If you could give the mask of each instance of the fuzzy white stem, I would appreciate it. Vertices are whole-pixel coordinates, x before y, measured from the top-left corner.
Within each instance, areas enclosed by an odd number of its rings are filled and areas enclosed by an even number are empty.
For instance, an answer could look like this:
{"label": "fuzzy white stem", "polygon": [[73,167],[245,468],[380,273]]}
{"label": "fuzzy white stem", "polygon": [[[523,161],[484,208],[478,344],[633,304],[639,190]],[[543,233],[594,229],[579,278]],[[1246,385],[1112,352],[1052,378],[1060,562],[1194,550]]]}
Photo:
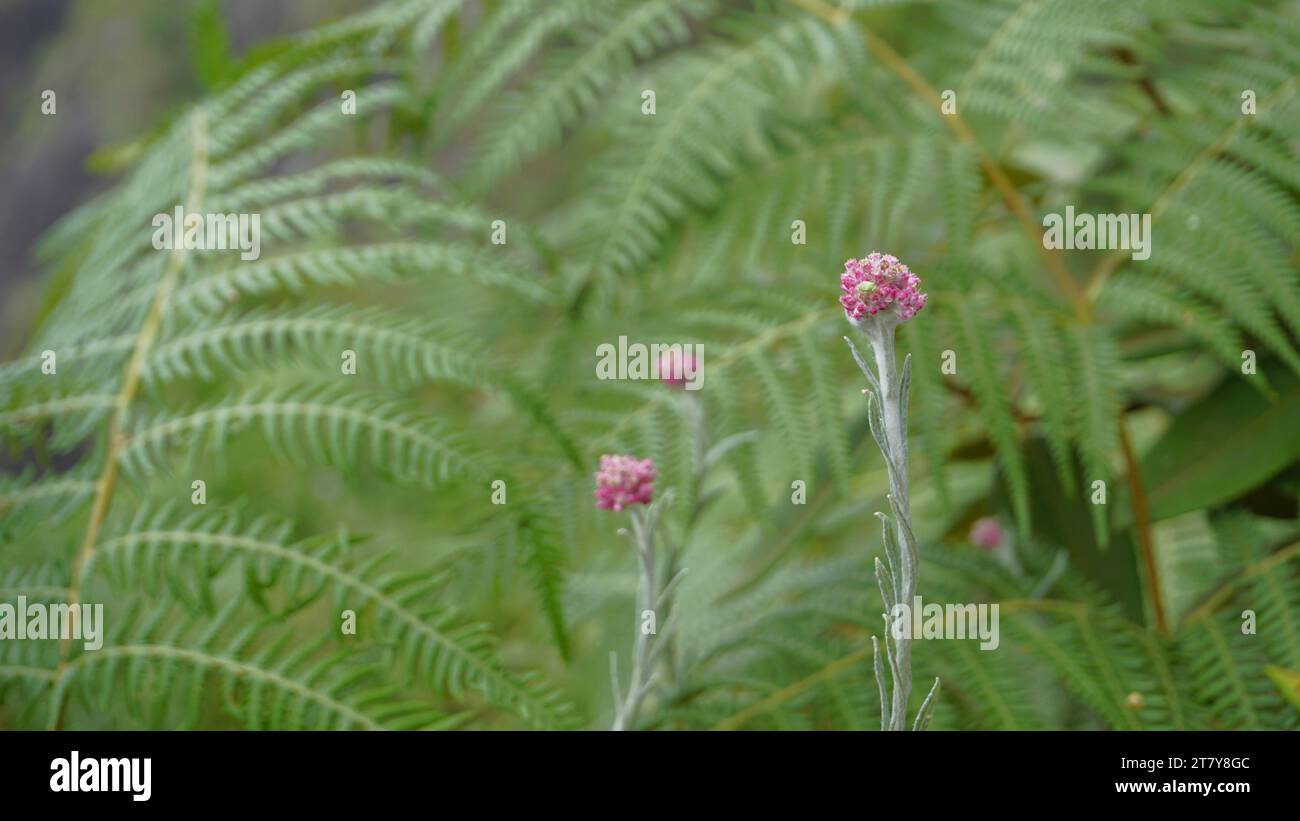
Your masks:
{"label": "fuzzy white stem", "polygon": [[634,623],[635,635],[632,673],[627,692],[621,704],[617,705],[612,730],[621,731],[633,725],[652,682],[653,662],[649,640],[651,636],[642,629],[642,614],[647,610],[654,610],[660,597],[656,589],[654,535],[655,515],[649,511],[643,516],[637,508],[631,508],[630,513],[633,524],[634,541],[638,556],[639,574],[639,585]]}
{"label": "fuzzy white stem", "polygon": [[[897,567],[891,566],[891,588],[897,591],[897,603],[912,606],[917,588],[917,570],[914,537],[910,522],[910,508],[905,382],[898,374],[895,349],[895,319],[887,316],[870,318],[859,325],[870,343],[875,365],[874,374],[854,349],[855,357],[877,394],[882,429],[879,438],[889,477],[895,539],[898,555]],[[889,705],[882,727],[899,731],[907,729],[907,709],[912,685],[910,636],[893,637],[888,630],[884,639],[893,679]],[[886,613],[886,626],[891,625],[893,613]],[[884,548],[889,559],[889,545],[887,539]],[[884,680],[880,682],[883,696]]]}
{"label": "fuzzy white stem", "polygon": [[[902,398],[897,374],[893,325],[881,325],[870,337],[881,391],[880,404],[889,459],[893,469],[889,471],[890,490],[902,515],[896,516],[897,544],[901,546],[898,584],[901,602],[911,606],[916,590],[916,571],[910,553],[902,519],[910,514],[908,469],[906,447],[906,423],[902,416]],[[895,656],[899,674],[894,683],[890,727],[894,730],[905,730],[907,726],[907,709],[911,688],[911,642],[908,637],[896,638]]]}

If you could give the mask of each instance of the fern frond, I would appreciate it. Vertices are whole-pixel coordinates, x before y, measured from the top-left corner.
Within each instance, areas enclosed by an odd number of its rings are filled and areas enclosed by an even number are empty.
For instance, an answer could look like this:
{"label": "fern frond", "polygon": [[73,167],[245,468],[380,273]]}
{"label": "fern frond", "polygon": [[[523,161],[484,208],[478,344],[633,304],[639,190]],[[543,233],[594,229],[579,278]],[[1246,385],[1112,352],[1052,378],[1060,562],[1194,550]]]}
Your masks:
{"label": "fern frond", "polygon": [[180,516],[168,509],[142,509],[98,546],[84,570],[87,578],[102,566],[107,577],[121,585],[144,579],[164,579],[174,592],[178,586],[198,585],[189,598],[194,605],[213,601],[216,578],[231,565],[244,580],[246,591],[254,601],[266,601],[264,590],[274,587],[285,595],[285,605],[299,610],[329,589],[335,608],[356,610],[364,620],[367,607],[373,609],[382,644],[391,646],[394,660],[413,676],[457,700],[474,691],[490,703],[512,710],[538,726],[563,725],[568,708],[530,676],[507,672],[494,657],[494,640],[484,625],[464,622],[455,609],[441,602],[446,573],[385,569],[385,554],[355,555],[352,541],[345,536],[314,538],[286,545],[284,528],[264,520],[243,524],[232,518],[194,514]]}
{"label": "fern frond", "polygon": [[1008,303],[1009,315],[1025,360],[1029,384],[1035,393],[1041,412],[1042,429],[1062,486],[1068,494],[1073,495],[1077,485],[1070,447],[1073,429],[1069,409],[1072,403],[1070,381],[1071,369],[1060,339],[1059,317],[1042,304],[1032,304],[1022,299],[1010,299]]}
{"label": "fern frond", "polygon": [[402,697],[376,667],[359,664],[346,649],[328,650],[326,638],[294,643],[288,633],[259,641],[261,632],[255,624],[240,624],[234,617],[238,605],[234,601],[208,622],[173,618],[164,607],[140,614],[129,613],[103,648],[76,656],[59,674],[50,702],[55,706],[74,695],[99,712],[107,714],[112,694],[121,693],[129,711],[144,722],[157,723],[173,708],[181,708],[188,727],[197,723],[206,693],[215,684],[226,712],[250,729],[428,729],[452,727],[461,720]]}
{"label": "fern frond", "polygon": [[565,129],[590,109],[601,94],[631,69],[636,59],[645,59],[658,50],[679,44],[689,38],[688,17],[702,17],[712,4],[707,0],[653,0],[620,5],[609,26],[588,36],[586,42],[543,71],[527,88],[512,94],[497,107],[492,122],[485,127],[487,135],[467,175],[477,190],[488,190],[497,180],[516,169],[526,160],[560,141]]}
{"label": "fern frond", "polygon": [[1143,5],[1110,0],[1085,5],[1047,0],[997,0],[988,3],[962,2],[944,7],[944,15],[964,33],[944,51],[950,65],[965,66],[955,87],[960,105],[979,115],[1007,122],[1031,122],[1040,130],[1051,130],[1066,104],[1088,108],[1087,126],[1101,132],[1119,121],[1117,113],[1090,100],[1095,95],[1071,82],[1078,73],[1121,75],[1120,67],[1097,59],[1096,53],[1134,45],[1133,32],[1151,24],[1152,13]]}
{"label": "fern frond", "polygon": [[952,507],[952,494],[947,467],[949,432],[947,417],[948,399],[941,372],[941,358],[938,341],[944,337],[944,318],[936,312],[924,325],[917,323],[908,329],[905,340],[914,362],[910,402],[912,418],[911,433],[920,442],[929,476],[933,479],[944,509]]}
{"label": "fern frond", "polygon": [[[1079,391],[1074,401],[1075,413],[1073,419],[1075,440],[1081,456],[1086,483],[1090,493],[1093,482],[1108,483],[1111,474],[1110,459],[1117,446],[1120,405],[1118,391],[1113,381],[1106,378],[1106,374],[1116,372],[1119,358],[1113,342],[1103,328],[1081,328],[1076,326],[1071,329],[1069,344],[1074,371],[1079,380]],[[1094,533],[1103,549],[1110,539],[1106,504],[1090,504]]]}
{"label": "fern frond", "polygon": [[1170,283],[1156,279],[1121,273],[1108,281],[1098,300],[1098,308],[1110,314],[1130,320],[1138,320],[1175,327],[1198,340],[1226,366],[1235,368],[1240,366],[1243,347],[1240,332],[1228,321],[1219,316],[1200,299],[1193,295],[1185,295]]}
{"label": "fern frond", "polygon": [[989,326],[996,314],[992,305],[986,298],[970,297],[953,306],[964,361],[959,361],[958,372],[968,375],[971,390],[977,399],[1007,481],[1017,522],[1023,534],[1029,532],[1030,523],[1028,478],[1010,402],[1005,391]]}
{"label": "fern frond", "polygon": [[[79,446],[107,416],[117,403],[117,395],[100,390],[85,393],[40,397],[27,402],[15,403],[0,412],[0,432],[16,441],[30,440],[39,434],[43,436],[49,448],[55,452],[67,452]],[[46,425],[52,423],[52,432],[47,432]]]}
{"label": "fern frond", "polygon": [[473,387],[484,383],[483,366],[463,349],[468,344],[462,341],[450,344],[440,341],[432,324],[385,311],[323,306],[314,308],[251,312],[238,318],[168,339],[159,344],[142,370],[146,382],[169,382],[192,375],[212,382],[218,373],[231,374],[255,372],[293,352],[303,355],[321,352],[321,373],[339,369],[340,352],[352,349],[357,355],[357,375],[372,376],[381,384],[396,389],[432,382],[446,382]]}
{"label": "fern frond", "polygon": [[[1042,726],[1029,691],[1025,684],[1020,664],[1012,663],[995,652],[983,652],[972,641],[952,642],[951,651],[943,655],[953,671],[944,677],[946,701],[955,702],[959,711],[964,714],[966,727],[986,729],[1019,730],[1034,729]],[[1009,643],[1000,646],[1001,652],[1019,652]]]}
{"label": "fern frond", "polygon": [[1262,673],[1263,665],[1254,645],[1255,637],[1241,634],[1239,618],[1227,613],[1222,619],[1204,619],[1197,622],[1184,638],[1182,648],[1190,684],[1208,713],[1214,727],[1226,729],[1270,729],[1293,728],[1297,725],[1295,713],[1287,709],[1280,695]]}
{"label": "fern frond", "polygon": [[1124,649],[1121,632],[1116,632],[1116,617],[1112,614],[1093,611],[1081,604],[1070,604],[1063,609],[1062,616],[1046,625],[1038,623],[1034,616],[1027,615],[1016,619],[1031,648],[1054,669],[1071,691],[1091,707],[1110,729],[1142,729],[1147,726],[1141,715],[1141,702],[1130,701],[1130,693],[1150,692],[1152,688],[1129,677],[1129,672],[1119,666],[1121,657],[1133,658],[1133,651]]}
{"label": "fern frond", "polygon": [[[309,102],[319,89],[359,77],[400,72],[402,66],[398,62],[370,57],[353,57],[346,59],[317,60],[307,65],[286,71],[265,70],[250,75],[211,102],[214,124],[209,133],[209,154],[215,161],[235,155],[284,122],[286,115],[297,111]],[[358,93],[359,106],[366,95]],[[387,91],[392,86],[379,86]]]}
{"label": "fern frond", "polygon": [[[480,30],[453,71],[444,81],[444,88],[457,90],[454,100],[441,114],[440,133],[445,137],[455,132],[517,70],[524,65],[553,33],[575,28],[599,20],[599,12],[611,10],[613,0],[577,0],[567,3],[538,3],[533,0],[524,0],[501,6]],[[509,30],[509,48],[503,48],[500,39]]]}
{"label": "fern frond", "polygon": [[752,155],[763,146],[762,123],[775,104],[774,95],[801,75],[791,69],[794,65],[843,68],[849,62],[846,34],[810,16],[770,20],[746,41],[717,47],[710,59],[692,59],[676,75],[682,82],[656,91],[664,100],[665,114],[629,127],[617,151],[598,170],[603,179],[618,182],[598,190],[591,205],[585,206],[592,219],[584,230],[597,241],[589,257],[592,270],[601,278],[633,273],[659,248],[670,228],[692,209],[714,202],[720,191],[715,180],[736,174],[741,159]]}
{"label": "fern frond", "polygon": [[271,243],[336,237],[349,222],[364,221],[396,230],[404,228],[414,230],[447,227],[465,230],[484,228],[492,222],[481,212],[467,206],[424,201],[418,191],[398,186],[382,189],[361,188],[277,203],[265,209],[261,219],[263,241]]}
{"label": "fern frond", "polygon": [[48,475],[37,478],[34,471],[30,470],[12,477],[0,477],[0,543],[40,526],[51,526],[76,513],[97,488],[97,482],[84,470]]}
{"label": "fern frond", "polygon": [[183,439],[192,450],[204,442],[214,447],[246,427],[259,427],[269,447],[298,462],[317,461],[344,468],[366,463],[398,479],[431,487],[468,470],[468,459],[455,447],[440,426],[400,405],[333,384],[292,389],[256,388],[226,402],[181,415],[167,414],[136,423],[119,458],[127,473],[142,476],[165,468],[167,447]]}
{"label": "fern frond", "polygon": [[[233,140],[224,145],[218,142],[209,176],[209,184],[215,190],[228,189],[271,167],[275,162],[295,153],[326,143],[336,130],[347,127],[349,118],[341,117],[338,100],[328,100],[270,136],[264,136],[255,143],[242,146],[238,152],[232,151],[238,144]],[[386,108],[410,104],[410,91],[400,83],[382,82],[357,89],[357,116],[372,115]],[[220,140],[222,135],[219,129],[215,139]],[[247,137],[247,133],[239,132],[231,131]]]}
{"label": "fern frond", "polygon": [[322,195],[350,182],[349,190],[378,183],[404,183],[409,187],[439,193],[446,193],[446,182],[426,167],[405,160],[397,156],[357,156],[328,161],[304,172],[257,179],[224,192],[217,192],[212,199],[213,210],[224,211],[234,210],[241,204],[255,203],[266,206],[279,202]]}
{"label": "fern frond", "polygon": [[288,254],[206,275],[179,290],[173,299],[174,311],[187,315],[192,320],[226,307],[230,302],[283,290],[294,292],[309,286],[353,284],[370,279],[388,280],[423,275],[469,276],[487,285],[506,287],[539,302],[551,301],[551,295],[543,286],[513,275],[480,252],[439,243],[393,242]]}
{"label": "fern frond", "polygon": [[[106,338],[90,339],[67,345],[60,345],[53,351],[56,356],[57,369],[72,381],[82,383],[90,377],[85,374],[101,373],[107,359],[108,366],[121,361],[131,350],[134,343],[134,336],[125,334]],[[9,396],[15,383],[24,382],[31,384],[42,375],[43,351],[36,351],[0,366],[0,396]]]}

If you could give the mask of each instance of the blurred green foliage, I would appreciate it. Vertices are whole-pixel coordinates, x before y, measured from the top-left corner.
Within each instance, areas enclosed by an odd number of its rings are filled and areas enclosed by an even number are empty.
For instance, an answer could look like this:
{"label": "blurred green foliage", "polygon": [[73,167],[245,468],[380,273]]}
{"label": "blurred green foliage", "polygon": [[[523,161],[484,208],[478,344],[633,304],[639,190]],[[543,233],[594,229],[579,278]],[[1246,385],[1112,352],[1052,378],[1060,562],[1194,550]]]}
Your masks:
{"label": "blurred green foliage", "polygon": [[[201,2],[188,22],[195,75],[206,91],[141,139],[97,155],[100,168],[125,171],[117,186],[70,213],[41,241],[51,303],[22,356],[0,368],[0,423],[13,469],[0,486],[0,597],[104,602],[110,635],[99,652],[51,642],[0,642],[0,719],[6,726],[495,727],[607,726],[609,652],[627,655],[633,633],[634,556],[617,533],[625,518],[593,507],[591,475],[602,452],[652,456],[673,496],[661,551],[690,572],[675,598],[682,619],[642,725],[653,728],[872,728],[879,725],[869,637],[882,628],[872,569],[886,477],[866,434],[860,378],[843,348],[837,277],[844,258],[888,250],[922,275],[931,302],[899,335],[913,359],[913,510],[922,547],[921,593],[928,602],[999,602],[1002,638],[996,652],[960,640],[918,643],[916,678],[944,678],[935,728],[1295,728],[1292,679],[1300,667],[1297,380],[1300,75],[1300,6],[1293,2],[817,2],[392,0],[236,56],[222,3]],[[191,211],[260,214],[263,257],[241,262],[237,251],[159,252],[150,245],[151,218],[182,203]],[[619,340],[704,344],[704,390],[596,379],[596,346]],[[1040,217],[1069,205],[1084,212],[1152,214],[1153,254],[1043,248]],[[988,516],[1004,526],[999,551],[972,546],[970,524]],[[1242,113],[1242,89],[1253,90],[1258,110]],[[45,350],[57,352],[57,373],[42,373]]]}

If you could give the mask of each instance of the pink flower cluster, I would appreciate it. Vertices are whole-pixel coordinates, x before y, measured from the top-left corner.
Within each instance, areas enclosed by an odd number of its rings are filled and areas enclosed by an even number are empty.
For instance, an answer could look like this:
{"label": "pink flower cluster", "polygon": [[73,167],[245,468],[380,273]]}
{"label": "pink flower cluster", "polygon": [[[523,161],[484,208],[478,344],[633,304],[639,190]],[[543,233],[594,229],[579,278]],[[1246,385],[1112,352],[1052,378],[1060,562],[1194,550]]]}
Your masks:
{"label": "pink flower cluster", "polygon": [[626,507],[635,504],[649,504],[652,500],[656,471],[652,459],[639,459],[625,455],[601,455],[600,471],[595,474],[597,507],[608,510],[621,511]]}
{"label": "pink flower cluster", "polygon": [[874,315],[892,306],[900,320],[909,320],[925,305],[927,294],[919,292],[920,279],[894,256],[874,252],[861,259],[850,259],[845,262],[845,272],[841,277],[842,294],[840,301],[848,317],[854,320],[860,319],[865,315]]}

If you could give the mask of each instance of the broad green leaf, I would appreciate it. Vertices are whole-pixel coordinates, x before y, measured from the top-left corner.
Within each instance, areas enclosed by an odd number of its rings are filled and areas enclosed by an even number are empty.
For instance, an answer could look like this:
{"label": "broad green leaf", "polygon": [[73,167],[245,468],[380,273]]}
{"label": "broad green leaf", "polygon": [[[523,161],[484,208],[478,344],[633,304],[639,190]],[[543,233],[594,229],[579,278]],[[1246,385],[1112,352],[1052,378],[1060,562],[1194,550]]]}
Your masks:
{"label": "broad green leaf", "polygon": [[1148,489],[1152,520],[1160,520],[1196,509],[1214,506],[1255,488],[1300,458],[1300,383],[1290,373],[1278,375],[1277,398],[1270,402],[1241,379],[1230,379],[1196,405],[1179,415],[1144,460],[1143,477]]}

